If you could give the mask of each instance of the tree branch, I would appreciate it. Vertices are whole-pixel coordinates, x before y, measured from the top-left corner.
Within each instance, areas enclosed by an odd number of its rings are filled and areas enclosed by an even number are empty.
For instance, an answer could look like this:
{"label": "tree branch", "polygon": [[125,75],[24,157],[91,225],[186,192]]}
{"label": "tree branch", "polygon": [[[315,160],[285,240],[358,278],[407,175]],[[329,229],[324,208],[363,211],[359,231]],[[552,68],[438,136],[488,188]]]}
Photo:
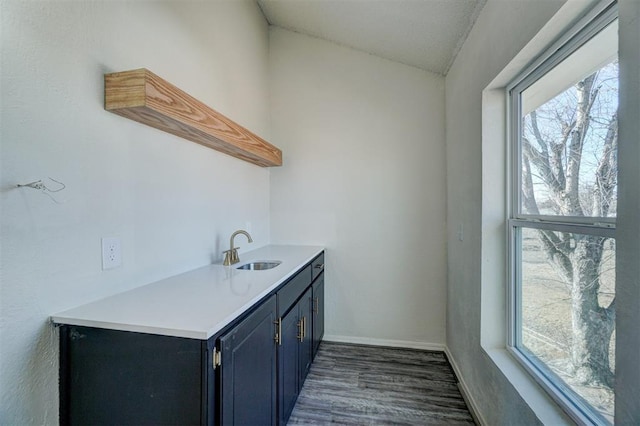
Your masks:
{"label": "tree branch", "polygon": [[546,185],[555,192],[559,192],[563,189],[559,184],[553,173],[550,164],[549,157],[547,152],[541,152],[532,147],[531,143],[527,138],[523,137],[522,140],[522,149],[524,156],[526,156],[531,163],[533,163],[540,172],[540,176]]}
{"label": "tree branch", "polygon": [[571,249],[568,241],[563,241],[552,231],[538,229],[538,233],[540,240],[549,259],[568,286],[573,282],[573,269],[570,257]]}
{"label": "tree branch", "polygon": [[594,101],[597,96],[598,89],[592,92],[593,84],[596,77],[595,73],[576,83],[577,97],[576,124],[569,141],[568,150],[568,157],[565,199],[565,214],[576,216],[582,216],[584,215],[579,198],[579,178],[583,147],[585,138],[590,122],[589,114]]}
{"label": "tree branch", "polygon": [[539,211],[535,197],[535,192],[533,188],[533,183],[530,162],[528,156],[523,156],[522,173],[523,173],[522,180],[522,192],[523,206],[529,214],[539,215]]}
{"label": "tree branch", "polygon": [[593,201],[592,214],[595,216],[607,217],[611,202],[613,198],[613,190],[617,182],[617,150],[618,128],[617,111],[609,121],[603,149],[603,153],[596,170],[596,177],[593,192]]}
{"label": "tree branch", "polygon": [[530,120],[531,118],[532,131],[537,142],[540,147],[540,150],[545,153],[549,152],[548,145],[542,136],[540,132],[537,120],[537,114],[536,110],[529,112]]}

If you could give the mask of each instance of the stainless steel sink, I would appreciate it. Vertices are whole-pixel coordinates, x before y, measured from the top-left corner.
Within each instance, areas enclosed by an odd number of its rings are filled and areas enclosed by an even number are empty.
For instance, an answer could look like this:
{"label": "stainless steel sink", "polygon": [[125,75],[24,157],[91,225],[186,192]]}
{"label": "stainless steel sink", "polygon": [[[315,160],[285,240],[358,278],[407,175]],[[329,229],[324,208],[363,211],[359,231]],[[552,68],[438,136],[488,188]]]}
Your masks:
{"label": "stainless steel sink", "polygon": [[282,263],[281,261],[257,261],[255,262],[251,262],[238,267],[235,269],[246,270],[266,270],[274,268]]}

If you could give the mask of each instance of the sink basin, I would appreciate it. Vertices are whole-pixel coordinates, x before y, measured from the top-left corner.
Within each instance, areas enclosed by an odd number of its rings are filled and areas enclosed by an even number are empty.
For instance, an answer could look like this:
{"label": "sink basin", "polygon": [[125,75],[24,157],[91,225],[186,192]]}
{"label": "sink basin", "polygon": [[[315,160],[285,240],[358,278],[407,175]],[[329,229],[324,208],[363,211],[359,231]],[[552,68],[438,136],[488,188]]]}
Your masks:
{"label": "sink basin", "polygon": [[279,261],[257,261],[255,262],[248,263],[238,267],[235,269],[246,270],[266,270],[274,268],[282,263]]}

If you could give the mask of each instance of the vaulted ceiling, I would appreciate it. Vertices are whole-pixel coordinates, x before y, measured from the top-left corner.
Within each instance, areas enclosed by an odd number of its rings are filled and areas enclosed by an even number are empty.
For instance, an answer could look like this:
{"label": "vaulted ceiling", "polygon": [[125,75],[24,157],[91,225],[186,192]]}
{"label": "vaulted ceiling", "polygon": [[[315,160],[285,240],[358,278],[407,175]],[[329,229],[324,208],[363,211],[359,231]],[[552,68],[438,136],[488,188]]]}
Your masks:
{"label": "vaulted ceiling", "polygon": [[446,74],[481,10],[487,0],[257,0],[268,22],[272,25],[323,39],[398,62],[440,74]]}

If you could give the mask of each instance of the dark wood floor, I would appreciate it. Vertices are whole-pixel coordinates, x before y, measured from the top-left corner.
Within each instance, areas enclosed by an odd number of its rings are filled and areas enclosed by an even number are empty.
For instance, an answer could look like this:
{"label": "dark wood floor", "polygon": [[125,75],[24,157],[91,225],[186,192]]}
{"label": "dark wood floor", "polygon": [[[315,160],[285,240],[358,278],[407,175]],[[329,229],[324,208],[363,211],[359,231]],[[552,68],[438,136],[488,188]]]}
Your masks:
{"label": "dark wood floor", "polygon": [[404,425],[473,424],[473,420],[456,385],[457,380],[443,352],[428,351],[323,342],[289,420],[289,425],[331,424],[370,425]]}

